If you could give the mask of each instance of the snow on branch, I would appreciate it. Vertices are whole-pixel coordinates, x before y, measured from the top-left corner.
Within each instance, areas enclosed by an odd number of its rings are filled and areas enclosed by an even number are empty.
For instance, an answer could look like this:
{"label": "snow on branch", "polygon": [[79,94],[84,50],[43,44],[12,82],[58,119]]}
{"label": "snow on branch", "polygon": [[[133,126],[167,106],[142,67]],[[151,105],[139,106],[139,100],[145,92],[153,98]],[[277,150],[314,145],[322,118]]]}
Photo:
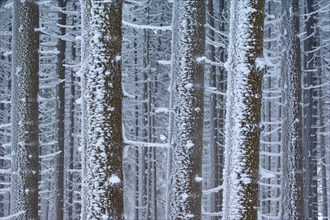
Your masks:
{"label": "snow on branch", "polygon": [[0,174],[11,174],[11,169],[0,169]]}
{"label": "snow on branch", "polygon": [[223,185],[221,185],[219,186],[205,190],[201,191],[203,192],[203,195],[207,195],[218,192],[223,189]]}
{"label": "snow on branch", "polygon": [[25,213],[24,209],[23,211],[18,212],[14,214],[4,217],[1,217],[0,220],[9,220],[16,219],[16,218],[21,216],[21,215],[25,214]]}
{"label": "snow on branch", "polygon": [[156,31],[158,30],[163,31],[170,30],[170,31],[172,30],[172,26],[161,26],[145,25],[141,25],[128,22],[123,20],[122,23],[123,25],[134,28],[139,29],[148,30],[152,30]]}
{"label": "snow on branch", "polygon": [[159,60],[156,62],[162,65],[171,65],[171,60]]}
{"label": "snow on branch", "polygon": [[222,212],[202,212],[202,215],[205,216],[222,216]]}
{"label": "snow on branch", "polygon": [[0,129],[5,128],[7,128],[11,126],[11,123],[7,123],[5,124],[0,124]]}
{"label": "snow on branch", "polygon": [[169,146],[169,144],[167,143],[155,143],[145,142],[129,140],[125,139],[127,140],[124,140],[124,144],[126,145],[138,147],[147,147],[164,148],[168,148]]}
{"label": "snow on branch", "polygon": [[205,92],[208,93],[220,95],[224,96],[228,95],[224,92],[218,91],[217,92],[217,88],[215,87],[205,87]]}
{"label": "snow on branch", "polygon": [[53,157],[61,153],[63,151],[57,151],[57,152],[50,154],[39,156],[40,159],[45,159],[46,158]]}

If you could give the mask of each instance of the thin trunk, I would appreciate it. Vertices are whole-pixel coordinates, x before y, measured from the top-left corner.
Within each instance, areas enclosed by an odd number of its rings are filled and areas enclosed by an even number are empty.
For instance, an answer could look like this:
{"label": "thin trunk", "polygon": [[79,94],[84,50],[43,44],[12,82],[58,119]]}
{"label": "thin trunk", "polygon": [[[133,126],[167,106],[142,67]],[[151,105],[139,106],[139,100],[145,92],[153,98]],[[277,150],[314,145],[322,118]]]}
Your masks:
{"label": "thin trunk", "polygon": [[[68,202],[67,207],[67,215],[71,217],[72,215],[73,217],[74,203],[73,205],[74,197],[73,199],[74,193],[74,184],[73,171],[75,167],[74,166],[74,149],[76,145],[75,144],[75,136],[76,132],[75,125],[76,125],[75,120],[76,106],[75,108],[76,86],[76,81],[75,72],[73,69],[70,74],[70,99],[69,103],[70,107],[69,118],[70,123],[69,132],[70,130],[69,137],[69,154],[66,159],[68,169],[70,170],[67,175],[68,176],[67,193],[67,198]],[[71,48],[71,58],[74,64],[75,63],[76,63],[77,54],[76,49],[76,43],[72,41]],[[73,18],[71,24],[74,25],[76,24],[77,20],[76,18]],[[73,10],[76,10],[76,5],[74,1],[73,4]],[[77,28],[73,28],[73,32],[75,33]]]}
{"label": "thin trunk", "polygon": [[[58,147],[57,149],[59,152],[56,159],[56,173],[57,175],[55,179],[56,183],[55,184],[56,188],[55,189],[56,193],[55,204],[55,219],[63,219],[64,195],[64,159],[65,127],[65,64],[65,58],[66,42],[62,38],[66,33],[66,27],[65,29],[66,21],[66,13],[60,12],[58,13],[59,35],[60,35],[57,41],[57,49],[59,52],[57,56],[57,77],[58,81],[57,86],[57,96],[58,100],[57,117],[57,130],[58,128],[57,137]],[[65,10],[66,6],[66,0],[58,0],[58,6],[61,10]]]}
{"label": "thin trunk", "polygon": [[316,53],[312,50],[315,50],[317,46],[316,31],[316,14],[314,13],[314,0],[306,0],[305,13],[310,15],[306,16],[307,21],[305,24],[307,38],[304,43],[304,75],[303,79],[305,88],[303,91],[303,114],[302,121],[303,127],[302,132],[303,142],[303,160],[307,162],[304,165],[304,170],[307,174],[304,180],[304,202],[305,218],[315,220],[318,218],[317,189],[317,151],[316,118],[315,112],[317,109],[317,102],[315,99],[317,91],[313,88],[317,81],[317,69],[315,65],[316,63]]}
{"label": "thin trunk", "polygon": [[[219,154],[218,137],[218,133],[217,127],[218,129],[217,103],[217,96],[215,93],[211,93],[210,98],[210,146],[209,144],[211,160],[210,165],[211,166],[210,170],[211,174],[210,176],[212,180],[211,187],[214,188],[220,186],[220,179],[219,174],[221,174],[218,159]],[[213,28],[215,28],[214,15],[213,8],[214,8],[213,4],[213,0],[208,0],[207,9],[208,15],[208,24],[212,27],[208,30],[208,34],[207,36],[211,42],[215,41],[215,34]],[[215,192],[210,197],[210,206],[211,204],[210,211],[211,213],[218,212],[219,202],[223,201],[221,197],[221,192]],[[210,80],[209,85],[212,89],[217,87],[217,83],[216,66],[211,64],[209,71],[210,76]],[[211,62],[215,62],[215,47],[210,43],[208,46],[209,53],[208,58]]]}

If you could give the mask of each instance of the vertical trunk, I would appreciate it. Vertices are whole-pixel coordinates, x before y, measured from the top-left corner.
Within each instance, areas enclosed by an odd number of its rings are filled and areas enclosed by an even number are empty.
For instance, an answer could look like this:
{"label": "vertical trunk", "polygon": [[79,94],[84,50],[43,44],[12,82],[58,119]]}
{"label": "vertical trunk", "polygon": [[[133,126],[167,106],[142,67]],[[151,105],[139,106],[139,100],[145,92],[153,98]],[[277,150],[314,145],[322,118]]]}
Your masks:
{"label": "vertical trunk", "polygon": [[[320,156],[321,182],[321,186],[322,192],[320,202],[321,200],[320,208],[323,219],[328,219],[328,192],[329,190],[327,185],[328,183],[326,171],[327,167],[327,162],[326,157],[327,155],[326,150],[326,146],[327,146],[325,138],[326,130],[325,128],[326,126],[324,122],[325,117],[324,110],[324,101],[320,100],[318,104],[319,114],[318,113],[319,121],[319,125],[321,129],[319,130],[320,136],[320,141],[319,139],[320,147]],[[318,81],[321,86],[322,82],[322,73],[321,68],[318,68],[319,72],[318,77],[319,75],[319,81]],[[323,97],[324,92],[323,91],[324,88],[320,88],[318,89],[319,93],[319,97]]]}
{"label": "vertical trunk", "polygon": [[[221,182],[219,175],[221,172],[219,168],[220,165],[218,160],[219,152],[218,140],[217,129],[218,125],[217,104],[217,96],[215,93],[211,93],[210,98],[210,144],[209,146],[211,154],[210,170],[211,174],[210,176],[212,181],[211,185],[212,189],[221,185],[220,180]],[[207,8],[208,16],[208,21],[207,21],[211,28],[208,31],[208,37],[211,42],[215,41],[215,34],[213,28],[215,28],[214,15],[214,11],[213,0],[208,0]],[[218,212],[219,202],[223,201],[221,197],[221,192],[217,192],[212,194],[210,200],[210,213]],[[209,85],[212,89],[217,87],[217,81],[216,66],[211,64],[209,72],[210,76],[210,80]],[[210,43],[208,46],[208,58],[211,62],[215,62],[215,47]]]}
{"label": "vertical trunk", "polygon": [[309,15],[304,19],[308,20],[305,24],[307,38],[304,43],[304,73],[303,80],[305,88],[302,92],[304,105],[302,110],[303,112],[302,122],[303,130],[302,128],[303,146],[302,144],[303,152],[303,161],[307,161],[304,164],[304,170],[307,174],[304,180],[304,202],[305,218],[315,220],[318,218],[317,185],[317,146],[316,123],[316,116],[315,112],[318,108],[316,99],[317,91],[313,86],[315,86],[317,82],[317,78],[316,55],[315,50],[317,46],[316,24],[316,16],[314,6],[314,0],[308,0],[305,4],[305,13]]}
{"label": "vertical trunk", "polygon": [[284,95],[283,99],[285,104],[283,108],[284,120],[282,127],[283,139],[282,137],[283,153],[282,204],[282,219],[304,219],[303,195],[302,160],[301,126],[301,82],[300,49],[300,41],[298,37],[299,31],[299,0],[292,0],[286,1],[282,0],[282,8],[284,16],[283,19],[286,34],[285,39],[286,47],[287,49],[283,61],[284,62],[282,75],[283,83]]}
{"label": "vertical trunk", "polygon": [[38,6],[35,1],[24,1],[14,0],[14,7],[13,32],[13,57],[12,80],[12,152],[13,156],[12,165],[11,194],[11,213],[14,214],[20,213],[20,218],[29,219],[38,219],[38,194],[39,156],[38,101],[39,80],[38,82],[39,62],[38,54],[39,42],[39,36],[35,29],[39,27],[39,11]]}
{"label": "vertical trunk", "polygon": [[83,97],[86,105],[86,115],[83,119],[85,120],[86,140],[84,152],[86,156],[84,165],[86,173],[83,173],[85,198],[82,219],[123,219],[123,184],[122,161],[123,146],[122,129],[122,107],[121,62],[122,28],[121,29],[122,7],[122,0],[116,1],[91,1],[90,20],[88,24],[88,31],[90,35],[88,57],[88,65],[84,76],[85,80],[85,85]]}
{"label": "vertical trunk", "polygon": [[[57,135],[58,148],[59,154],[57,155],[56,166],[56,173],[57,175],[55,179],[56,192],[55,207],[55,219],[63,219],[64,187],[64,152],[65,120],[65,68],[64,64],[65,62],[65,58],[66,42],[60,37],[65,36],[66,32],[66,28],[64,27],[66,24],[66,14],[62,12],[58,13],[59,35],[60,35],[57,41],[57,49],[59,52],[57,56],[57,81],[58,79],[57,88],[57,96],[58,100],[57,113]],[[61,10],[65,10],[66,6],[66,0],[58,0],[58,6]]]}
{"label": "vertical trunk", "polygon": [[[139,159],[140,149],[136,147],[135,154],[135,158],[136,163],[134,164],[136,173],[135,189],[133,189],[134,195],[135,193],[134,212],[134,216],[136,219],[140,217],[139,215],[142,211],[136,207],[142,206],[142,200],[140,196],[142,192],[141,188],[140,179],[140,171],[142,167],[140,169]],[[134,126],[135,132],[134,130],[135,137],[138,137],[140,132],[139,125],[139,107],[136,103],[135,108],[134,116],[135,120]],[[134,66],[136,67],[138,63],[137,52],[137,38],[134,38],[134,44],[133,42],[134,52]],[[137,68],[134,68],[134,77],[135,85],[136,89],[138,89],[138,77]],[[138,95],[135,95],[135,101],[139,100],[138,99]],[[135,37],[136,36],[137,36],[135,29],[133,33]],[[133,19],[134,23],[136,19]]]}
{"label": "vertical trunk", "polygon": [[[143,63],[143,87],[142,96],[143,104],[142,108],[143,112],[142,111],[143,137],[143,141],[149,143],[151,142],[150,137],[151,133],[150,132],[150,107],[151,97],[149,97],[150,73],[151,66],[150,59],[150,37],[149,30],[144,30],[144,45],[143,52],[144,56]],[[143,194],[145,206],[145,213],[144,218],[149,219],[151,218],[150,213],[151,215],[151,204],[150,171],[150,167],[151,163],[150,159],[150,148],[142,148],[143,155],[142,153],[141,163],[144,163],[144,168],[141,174],[144,178],[143,186],[143,190],[144,194]],[[145,25],[149,25],[149,8],[150,0],[146,0],[146,5],[144,10],[146,22],[145,20]]]}
{"label": "vertical trunk", "polygon": [[[76,110],[75,106],[76,88],[76,81],[75,72],[73,69],[70,74],[70,93],[69,110],[70,108],[69,117],[69,121],[70,125],[69,128],[69,142],[68,146],[69,146],[67,158],[65,160],[67,161],[67,165],[66,165],[69,170],[69,172],[67,172],[68,183],[67,184],[68,189],[67,190],[67,215],[71,217],[73,216],[74,204],[73,205],[74,187],[74,180],[73,176],[74,164],[75,163],[74,158],[75,138],[76,131],[75,126],[76,122],[75,121],[75,114]],[[71,50],[71,58],[74,64],[75,62],[76,64],[76,59],[77,55],[76,52],[76,43],[72,41]],[[73,17],[71,25],[76,25],[77,20]],[[72,3],[73,7],[73,10],[76,10],[76,6],[75,2]],[[75,33],[77,28],[73,28],[73,32]]]}
{"label": "vertical trunk", "polygon": [[0,39],[1,37],[0,46],[0,80],[0,121],[0,178],[0,216],[6,216],[10,215],[10,190],[7,189],[10,187],[10,172],[6,171],[10,169],[11,162],[10,159],[10,132],[11,128],[10,123],[10,104],[11,74],[12,62],[11,57],[13,56],[7,54],[5,57],[5,51],[9,51],[13,48],[11,47],[12,41],[12,10],[5,9],[2,4],[0,7],[1,18],[0,19]]}
{"label": "vertical trunk", "polygon": [[225,164],[224,175],[224,208],[223,219],[257,219],[258,193],[259,157],[260,131],[262,83],[263,63],[263,45],[264,1],[244,0],[246,1],[232,1],[230,12],[230,29],[228,59],[226,66],[228,73],[227,105],[226,118],[227,122],[226,127]]}
{"label": "vertical trunk", "polygon": [[174,97],[174,109],[175,113],[174,120],[173,145],[173,155],[171,165],[172,173],[171,182],[172,186],[171,190],[170,217],[172,219],[182,218],[187,219],[201,219],[201,167],[202,163],[201,158],[203,142],[203,100],[204,92],[204,62],[199,60],[204,54],[204,34],[205,12],[205,2],[194,0],[186,1],[174,0],[173,20],[172,67],[175,92]]}

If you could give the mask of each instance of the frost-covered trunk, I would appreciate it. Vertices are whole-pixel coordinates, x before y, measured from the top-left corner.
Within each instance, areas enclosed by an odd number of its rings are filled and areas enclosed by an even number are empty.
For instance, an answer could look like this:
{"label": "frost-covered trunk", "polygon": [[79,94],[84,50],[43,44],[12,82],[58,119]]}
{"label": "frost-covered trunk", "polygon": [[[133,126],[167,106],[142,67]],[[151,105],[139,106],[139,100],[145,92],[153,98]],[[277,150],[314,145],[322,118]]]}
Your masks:
{"label": "frost-covered trunk", "polygon": [[83,208],[82,219],[121,219],[124,217],[123,208],[123,184],[122,161],[123,144],[122,131],[122,100],[121,77],[121,56],[122,34],[121,24],[122,12],[122,0],[115,0],[113,1],[91,1],[85,12],[90,13],[87,17],[83,18],[85,23],[83,32],[90,37],[83,38],[89,42],[84,42],[88,48],[83,58],[84,68],[83,100],[85,108],[85,114],[83,118],[84,132],[84,148],[83,152],[84,156],[83,171]]}
{"label": "frost-covered trunk", "polygon": [[[224,18],[226,6],[224,0],[218,1],[209,0],[207,6],[207,30],[206,42],[208,58],[210,64],[209,71],[209,90],[206,90],[210,93],[209,104],[206,102],[205,108],[209,107],[209,120],[206,116],[204,119],[209,121],[209,129],[205,129],[204,134],[210,134],[204,138],[209,138],[209,149],[206,149],[210,155],[205,154],[203,160],[204,169],[203,170],[203,177],[209,174],[210,182],[204,181],[204,185],[208,184],[207,190],[204,196],[209,197],[209,208],[205,204],[203,211],[207,213],[209,211],[211,216],[221,216],[222,206],[222,197],[223,167],[224,130],[225,106],[224,104],[225,100],[225,87],[226,81],[224,64],[225,60],[227,48],[226,44],[225,31],[226,31]],[[208,172],[204,170],[206,165],[208,168]]]}
{"label": "frost-covered trunk", "polygon": [[304,104],[302,110],[302,137],[303,161],[305,177],[304,178],[304,205],[305,217],[308,219],[317,219],[318,213],[318,195],[317,156],[317,117],[317,112],[321,110],[318,107],[318,101],[316,100],[318,91],[314,86],[316,87],[319,67],[317,68],[318,63],[317,36],[316,30],[317,26],[315,8],[314,9],[315,4],[314,0],[307,0],[305,4],[306,21],[305,26],[306,34],[307,38],[304,42],[303,81],[304,88],[302,92],[303,100],[302,100]]}
{"label": "frost-covered trunk", "polygon": [[11,90],[11,82],[12,56],[11,52],[12,32],[12,11],[5,8],[0,4],[0,49],[0,217],[7,216],[10,214],[10,175],[11,177],[10,168],[11,164],[10,147],[11,149],[10,142],[11,125],[10,122],[10,111],[11,107],[10,103],[11,95],[10,88]]}
{"label": "frost-covered trunk", "polygon": [[280,183],[282,174],[281,169],[281,122],[282,118],[281,109],[281,90],[280,86],[281,66],[281,59],[283,48],[280,38],[281,34],[280,29],[280,2],[275,2],[270,0],[266,1],[265,14],[266,14],[264,32],[264,60],[267,65],[263,79],[262,118],[261,124],[262,124],[260,152],[260,160],[259,199],[259,208],[258,219],[278,219],[281,207],[280,199],[281,187]]}
{"label": "frost-covered trunk", "polygon": [[[57,70],[56,68],[58,84],[57,85],[57,97],[58,101],[57,108],[57,140],[58,144],[57,147],[58,154],[56,160],[56,167],[55,188],[56,192],[55,207],[55,219],[63,219],[64,197],[64,161],[65,129],[65,63],[66,63],[65,59],[66,43],[63,39],[66,33],[66,16],[65,12],[60,11],[58,14],[59,35],[60,35],[57,41],[57,48],[58,52],[57,59]],[[66,0],[58,0],[58,7],[62,10],[66,10]]]}
{"label": "frost-covered trunk", "polygon": [[282,190],[282,219],[304,219],[303,192],[302,146],[301,139],[301,90],[300,41],[298,37],[299,31],[299,0],[283,0],[282,5],[284,28],[284,42],[286,47],[286,51],[283,58],[282,73],[283,103],[283,114],[284,120],[282,126],[282,138],[283,154],[282,159],[283,167]]}
{"label": "frost-covered trunk", "polygon": [[231,1],[230,14],[230,29],[228,59],[226,66],[228,73],[226,123],[224,183],[223,219],[257,219],[258,191],[259,156],[261,105],[261,100],[263,64],[263,43],[264,1],[246,0],[242,1]]}
{"label": "frost-covered trunk", "polygon": [[174,128],[172,144],[173,148],[173,153],[171,165],[172,172],[171,183],[170,219],[192,219],[201,219],[201,175],[203,136],[204,68],[204,62],[202,57],[204,54],[204,34],[205,12],[205,1],[192,0],[186,1],[174,0],[173,18],[172,67],[175,93],[174,94]]}
{"label": "frost-covered trunk", "polygon": [[39,85],[38,81],[39,63],[38,53],[39,41],[39,35],[35,30],[39,24],[39,8],[35,1],[26,1],[14,0],[14,7],[13,30],[13,57],[12,80],[12,107],[12,126],[11,141],[13,158],[12,163],[11,196],[11,214],[16,215],[18,219],[38,219],[38,195],[39,155],[38,94],[38,89]]}

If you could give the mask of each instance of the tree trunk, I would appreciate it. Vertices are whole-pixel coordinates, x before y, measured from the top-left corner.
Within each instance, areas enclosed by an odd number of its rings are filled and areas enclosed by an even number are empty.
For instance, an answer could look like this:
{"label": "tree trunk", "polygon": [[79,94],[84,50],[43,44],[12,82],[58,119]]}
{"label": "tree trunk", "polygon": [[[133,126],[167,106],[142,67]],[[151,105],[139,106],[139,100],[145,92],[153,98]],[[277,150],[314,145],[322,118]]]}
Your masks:
{"label": "tree trunk", "polygon": [[39,8],[35,1],[24,1],[14,0],[14,7],[13,32],[13,58],[12,81],[12,141],[11,139],[13,157],[12,164],[11,195],[11,214],[20,214],[18,219],[38,219],[38,187],[39,165],[39,145],[38,102],[39,80],[38,82],[39,62],[38,52],[39,44],[39,36],[35,29],[39,27]]}
{"label": "tree trunk", "polygon": [[204,54],[204,35],[205,13],[205,2],[196,0],[185,1],[178,0],[174,1],[173,19],[172,67],[175,92],[174,97],[174,109],[175,113],[173,139],[173,155],[171,165],[172,172],[170,212],[170,218],[173,219],[183,218],[188,219],[201,219],[201,175],[203,136],[204,68],[204,62],[199,60]]}
{"label": "tree trunk", "polygon": [[257,219],[258,201],[259,150],[260,138],[261,103],[262,87],[262,78],[264,66],[262,57],[263,55],[263,39],[264,9],[265,1],[244,0],[246,1],[232,1],[230,12],[230,29],[228,59],[226,66],[228,74],[226,118],[226,126],[224,184],[223,219]]}
{"label": "tree trunk", "polygon": [[282,9],[284,13],[283,21],[286,34],[284,41],[287,49],[283,59],[284,64],[282,74],[284,94],[283,100],[284,102],[283,111],[284,121],[282,127],[282,133],[283,157],[282,161],[283,165],[282,192],[282,219],[304,219],[303,193],[302,162],[301,124],[301,82],[300,49],[300,41],[298,37],[299,31],[299,0],[292,0],[286,1],[282,0]]}
{"label": "tree trunk", "polygon": [[113,1],[91,1],[90,19],[86,30],[90,34],[88,50],[84,61],[87,65],[84,73],[85,85],[83,96],[86,107],[86,114],[83,119],[85,121],[84,126],[86,138],[84,153],[85,155],[83,179],[85,196],[82,219],[123,219],[124,215],[123,210],[123,184],[122,161],[123,146],[122,127],[122,96],[121,73],[121,56],[122,34],[121,22],[122,18],[122,0],[115,0]]}
{"label": "tree trunk", "polygon": [[[57,155],[56,162],[56,170],[55,187],[56,194],[55,205],[55,219],[63,219],[64,196],[64,161],[65,121],[65,65],[65,58],[66,42],[60,37],[64,37],[66,33],[66,28],[64,27],[66,24],[66,14],[62,12],[58,12],[58,24],[60,25],[59,32],[59,37],[57,41],[57,49],[59,52],[57,56],[57,81],[58,79],[57,88],[57,96],[58,100],[57,111],[57,140],[58,142],[57,149],[60,153]],[[66,10],[66,0],[58,0],[58,7],[62,10]]]}

